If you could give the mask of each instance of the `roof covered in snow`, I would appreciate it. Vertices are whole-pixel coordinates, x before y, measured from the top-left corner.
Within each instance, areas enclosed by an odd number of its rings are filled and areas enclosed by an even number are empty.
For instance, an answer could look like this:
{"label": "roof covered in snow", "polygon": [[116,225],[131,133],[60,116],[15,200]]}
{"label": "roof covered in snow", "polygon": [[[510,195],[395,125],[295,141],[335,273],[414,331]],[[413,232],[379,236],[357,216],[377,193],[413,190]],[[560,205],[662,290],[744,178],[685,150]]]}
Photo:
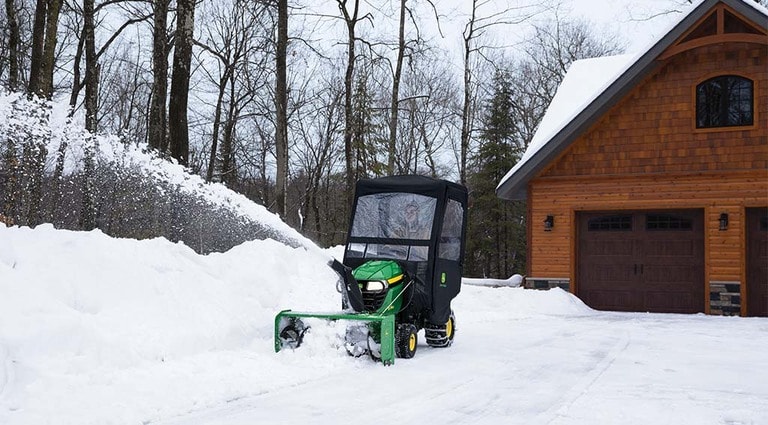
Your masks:
{"label": "roof covered in snow", "polygon": [[723,3],[764,28],[768,27],[768,10],[751,0],[703,0],[680,16],[661,37],[634,54],[580,60],[572,64],[551,103],[523,157],[506,175],[499,183],[496,190],[497,196],[504,199],[525,199],[527,194],[527,183],[543,168],[557,157],[597,119],[617,103],[645,77],[657,64],[656,59],[700,19],[719,3]]}

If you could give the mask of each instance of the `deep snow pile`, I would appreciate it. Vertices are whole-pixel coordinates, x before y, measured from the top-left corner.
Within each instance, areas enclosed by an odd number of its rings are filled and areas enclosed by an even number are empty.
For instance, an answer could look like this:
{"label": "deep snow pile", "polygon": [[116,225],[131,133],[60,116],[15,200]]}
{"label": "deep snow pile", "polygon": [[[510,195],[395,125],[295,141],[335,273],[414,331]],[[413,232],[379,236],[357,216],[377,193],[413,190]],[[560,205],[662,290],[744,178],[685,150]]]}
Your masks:
{"label": "deep snow pile", "polygon": [[[338,296],[334,290],[335,274],[325,264],[328,258],[318,252],[292,248],[271,240],[248,242],[224,254],[198,255],[186,246],[161,239],[142,241],[109,238],[99,231],[85,232],[60,231],[47,224],[34,229],[0,227],[0,423],[46,423],[55,417],[57,423],[81,423],[85,417],[96,423],[133,423],[163,409],[194,402],[204,394],[223,397],[243,395],[234,382],[219,383],[228,373],[249,373],[235,370],[233,365],[260,356],[272,357],[272,321],[277,310],[284,307],[331,309],[338,307]],[[168,399],[151,402],[153,392],[174,394]],[[202,378],[202,388],[188,389],[192,379]],[[221,372],[204,370],[214,365],[222,365]],[[92,405],[105,406],[103,411],[92,411]],[[257,361],[247,369],[265,367]]]}
{"label": "deep snow pile", "polygon": [[[46,225],[33,229],[0,227],[0,424],[136,424],[275,389],[326,374],[335,367],[375,369],[381,367],[365,361],[356,361],[330,348],[329,340],[316,339],[299,353],[273,353],[273,316],[282,309],[331,311],[339,308],[339,296],[335,289],[336,275],[326,265],[329,256],[321,251],[291,248],[271,240],[248,242],[222,254],[198,255],[186,246],[161,239],[142,241],[110,238],[99,231],[85,232],[62,231]],[[501,312],[511,309],[522,316],[552,312],[583,314],[590,310],[565,293],[535,293],[530,297],[493,297],[480,301]],[[307,360],[317,365],[309,369],[292,367]]]}

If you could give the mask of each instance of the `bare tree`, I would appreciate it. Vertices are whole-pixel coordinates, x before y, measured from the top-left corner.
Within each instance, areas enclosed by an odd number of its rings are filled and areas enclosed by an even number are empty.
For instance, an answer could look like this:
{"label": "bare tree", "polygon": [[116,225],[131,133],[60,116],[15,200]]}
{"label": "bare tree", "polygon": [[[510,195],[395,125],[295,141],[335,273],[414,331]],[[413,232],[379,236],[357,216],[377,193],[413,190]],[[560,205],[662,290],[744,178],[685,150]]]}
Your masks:
{"label": "bare tree", "polygon": [[402,68],[406,45],[405,40],[405,26],[406,6],[407,0],[401,0],[400,5],[397,57],[393,77],[391,102],[390,109],[388,155],[387,171],[389,175],[393,175],[395,171],[396,148],[399,106],[399,91],[402,72]]}
{"label": "bare tree", "polygon": [[249,128],[239,131],[238,126],[250,126],[251,120],[241,120],[247,115],[268,116],[275,103],[264,102],[255,107],[254,100],[271,97],[264,89],[270,83],[268,75],[272,72],[267,60],[275,60],[268,49],[273,42],[270,6],[266,3],[248,3],[249,7],[243,7],[244,3],[236,2],[234,4],[212,3],[202,10],[203,18],[207,23],[199,40],[195,42],[200,49],[200,63],[211,63],[207,55],[214,57],[218,67],[204,66],[199,68],[216,90],[216,101],[213,107],[213,116],[211,142],[207,167],[205,174],[208,181],[222,181],[232,188],[238,187],[242,170],[238,170],[238,159],[235,154],[244,154],[243,163],[252,164],[253,153],[248,151],[249,147],[238,146],[237,134],[262,134]]}
{"label": "bare tree", "polygon": [[[253,68],[246,65],[262,46],[257,41],[264,38],[257,32],[261,25],[259,21],[266,10],[264,7],[246,8],[236,2],[233,6],[222,3],[214,3],[205,11],[208,24],[205,28],[201,40],[195,42],[201,49],[202,54],[211,54],[218,62],[218,72],[202,66],[201,70],[217,88],[217,95],[212,126],[210,153],[206,175],[207,181],[220,180],[229,168],[233,151],[231,145],[223,146],[220,142],[222,131],[222,124],[236,118],[232,116],[232,111],[243,109],[238,103],[238,99],[248,99],[239,91],[240,79],[250,78],[248,70]],[[227,163],[222,171],[220,166],[223,162]],[[227,113],[223,110],[228,103]],[[219,163],[219,172],[216,171]]]}
{"label": "bare tree", "polygon": [[321,242],[330,243],[337,227],[327,225],[329,211],[321,211],[319,199],[323,196],[333,196],[333,193],[322,192],[323,184],[338,165],[340,149],[340,137],[343,127],[343,93],[341,81],[334,78],[323,82],[323,86],[303,92],[307,99],[302,108],[296,109],[296,133],[299,140],[295,156],[295,167],[297,175],[293,182],[304,183],[299,193],[300,211],[306,211],[303,215],[304,219],[300,221],[300,230]]}
{"label": "bare tree", "polygon": [[288,0],[277,0],[277,16],[276,65],[276,78],[275,101],[276,117],[275,128],[276,132],[275,139],[276,161],[276,213],[284,218],[286,214],[286,195],[288,175],[288,120],[287,113],[288,103],[287,70],[288,26]]}
{"label": "bare tree", "polygon": [[355,182],[355,173],[353,144],[354,128],[352,124],[354,119],[353,101],[354,79],[356,56],[356,44],[358,40],[356,33],[357,24],[362,21],[370,19],[370,15],[366,15],[360,16],[360,0],[352,0],[353,2],[351,10],[347,9],[349,0],[336,0],[347,28],[347,62],[344,80],[345,94],[345,117],[344,150],[346,169],[345,179],[347,204],[351,208],[353,200],[353,190]]}
{"label": "bare tree", "polygon": [[480,43],[483,37],[492,27],[518,25],[543,10],[543,6],[526,6],[510,7],[500,10],[488,12],[485,16],[481,9],[487,9],[494,4],[489,0],[472,0],[471,12],[470,17],[463,30],[463,40],[464,70],[463,74],[464,88],[464,96],[462,110],[462,122],[459,153],[459,179],[462,184],[467,184],[467,162],[472,135],[475,110],[476,83],[474,79],[475,63],[474,55],[479,55],[483,58],[483,51],[491,46]]}
{"label": "bare tree", "polygon": [[48,5],[47,0],[37,0],[33,28],[33,34],[31,54],[30,75],[28,89],[28,93],[39,93],[39,76],[42,70],[43,54],[45,46],[45,25],[47,14],[47,9]]}
{"label": "bare tree", "polygon": [[50,98],[53,90],[53,74],[57,37],[57,31],[61,0],[38,0],[35,15],[31,70],[30,68],[29,92],[45,98]]}
{"label": "bare tree", "polygon": [[189,164],[189,144],[188,111],[189,83],[191,72],[191,64],[193,40],[194,18],[196,0],[177,0],[177,28],[175,34],[173,72],[171,84],[168,117],[169,148],[171,157],[177,160],[180,164],[185,166]]}
{"label": "bare tree", "polygon": [[[83,11],[84,25],[83,29],[86,61],[85,96],[85,108],[86,112],[85,123],[86,129],[89,133],[84,155],[83,186],[83,199],[80,217],[80,227],[85,230],[90,230],[96,227],[94,204],[95,152],[97,124],[97,102],[99,78],[99,73],[95,47],[94,0],[83,0]],[[74,84],[79,83],[75,80]]]}
{"label": "bare tree", "polygon": [[19,24],[17,14],[17,9],[14,0],[6,0],[5,2],[8,30],[8,58],[9,66],[8,89],[13,92],[18,89],[20,80],[19,75],[20,71],[19,60],[21,40]]}
{"label": "bare tree", "polygon": [[153,78],[152,93],[148,127],[148,141],[150,147],[162,153],[166,151],[167,147],[166,126],[167,126],[166,109],[168,64],[167,60],[168,48],[167,24],[169,0],[153,0],[154,23],[153,30]]}
{"label": "bare tree", "polygon": [[442,150],[450,148],[457,135],[461,125],[459,114],[455,113],[456,105],[460,104],[461,95],[458,85],[450,71],[450,66],[440,59],[432,56],[419,55],[415,58],[413,69],[404,75],[404,97],[402,103],[405,116],[400,123],[401,130],[398,142],[397,172],[425,174],[437,177],[447,177],[451,174],[439,156]]}

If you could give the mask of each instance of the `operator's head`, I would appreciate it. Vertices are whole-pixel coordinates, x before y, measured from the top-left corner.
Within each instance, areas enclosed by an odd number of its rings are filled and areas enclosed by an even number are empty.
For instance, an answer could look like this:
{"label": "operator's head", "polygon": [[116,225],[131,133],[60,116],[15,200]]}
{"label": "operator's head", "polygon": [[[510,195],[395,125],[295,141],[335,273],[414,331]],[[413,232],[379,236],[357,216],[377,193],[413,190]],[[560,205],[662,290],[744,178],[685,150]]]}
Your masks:
{"label": "operator's head", "polygon": [[418,217],[419,208],[417,204],[415,202],[411,202],[406,206],[405,211],[405,217],[407,222],[413,222],[417,221]]}

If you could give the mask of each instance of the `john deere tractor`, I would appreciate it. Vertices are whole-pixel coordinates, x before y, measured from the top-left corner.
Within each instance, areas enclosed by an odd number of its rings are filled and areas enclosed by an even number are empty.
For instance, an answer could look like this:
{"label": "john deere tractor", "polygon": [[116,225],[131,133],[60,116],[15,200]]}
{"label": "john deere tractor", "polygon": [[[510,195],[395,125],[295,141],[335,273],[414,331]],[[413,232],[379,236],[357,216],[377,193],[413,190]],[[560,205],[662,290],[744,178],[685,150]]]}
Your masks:
{"label": "john deere tractor", "polygon": [[467,192],[466,187],[447,181],[412,175],[405,175],[358,181],[343,261],[334,260],[329,264],[340,276],[338,288],[342,295],[342,311],[337,313],[318,313],[284,310],[275,317],[275,350],[280,351],[283,347],[298,348],[311,333],[307,318],[347,322],[344,344],[348,353],[355,356],[368,355],[386,365],[393,364],[395,357],[412,358],[417,350],[419,330],[424,329],[425,342],[432,347],[449,347],[452,343],[456,332],[455,317],[450,304],[460,290],[466,228]]}

